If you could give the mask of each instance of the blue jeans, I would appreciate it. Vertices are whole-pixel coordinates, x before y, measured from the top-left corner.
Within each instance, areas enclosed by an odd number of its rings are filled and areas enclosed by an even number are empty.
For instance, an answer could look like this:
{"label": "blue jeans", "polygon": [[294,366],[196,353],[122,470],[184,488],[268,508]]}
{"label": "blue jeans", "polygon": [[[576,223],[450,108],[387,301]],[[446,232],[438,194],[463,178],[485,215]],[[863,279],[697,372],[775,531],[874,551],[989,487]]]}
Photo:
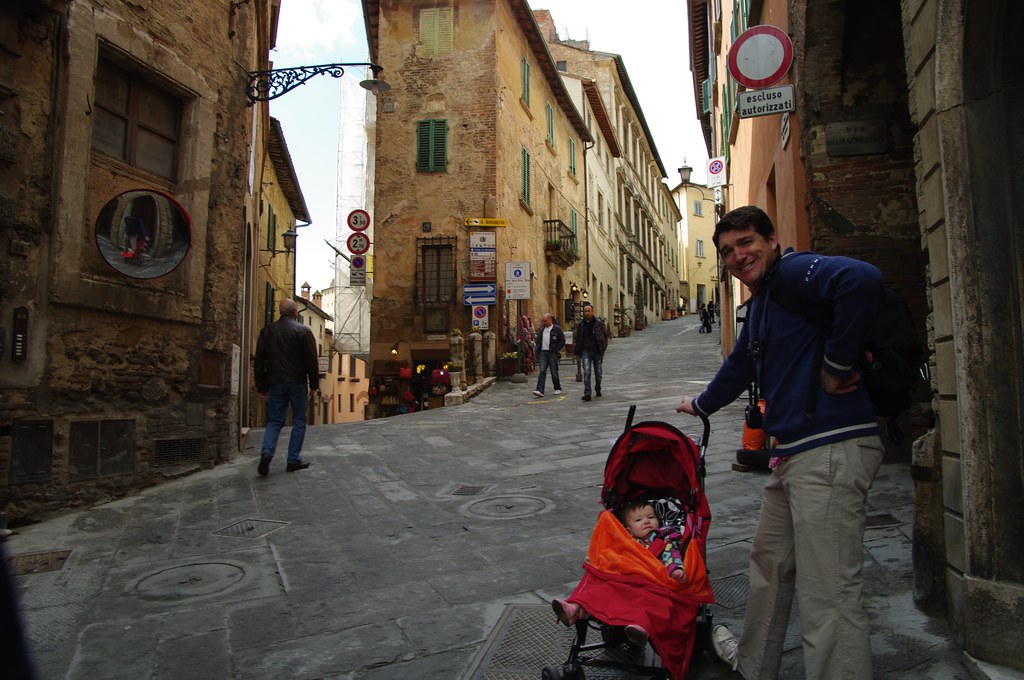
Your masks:
{"label": "blue jeans", "polygon": [[594,389],[599,392],[601,391],[602,371],[602,359],[598,352],[591,350],[583,350],[580,357],[583,375],[584,387],[584,396],[591,396],[591,375],[593,372],[594,384]]}
{"label": "blue jeans", "polygon": [[561,390],[561,386],[558,371],[558,362],[559,356],[558,352],[546,351],[540,351],[538,361],[540,372],[538,378],[536,390],[543,393],[546,379],[547,372],[550,368],[552,379],[552,383],[555,390]]}
{"label": "blue jeans", "polygon": [[270,385],[267,403],[267,424],[260,455],[273,457],[280,432],[285,422],[289,404],[292,410],[293,424],[288,446],[287,462],[291,463],[300,461],[300,455],[306,428],[306,402],[307,392],[305,383],[279,383]]}

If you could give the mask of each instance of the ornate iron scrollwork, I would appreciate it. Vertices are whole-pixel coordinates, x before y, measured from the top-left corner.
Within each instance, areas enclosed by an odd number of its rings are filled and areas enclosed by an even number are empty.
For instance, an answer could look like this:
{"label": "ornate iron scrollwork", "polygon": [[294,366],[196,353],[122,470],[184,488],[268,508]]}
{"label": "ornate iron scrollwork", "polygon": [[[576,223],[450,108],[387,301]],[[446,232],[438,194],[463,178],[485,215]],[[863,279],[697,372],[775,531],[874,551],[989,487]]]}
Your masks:
{"label": "ornate iron scrollwork", "polygon": [[257,71],[250,73],[246,94],[250,104],[260,101],[268,101],[276,98],[298,87],[317,75],[326,74],[334,78],[341,78],[344,74],[344,67],[364,66],[371,68],[375,81],[383,67],[370,63],[334,63],[327,64]]}

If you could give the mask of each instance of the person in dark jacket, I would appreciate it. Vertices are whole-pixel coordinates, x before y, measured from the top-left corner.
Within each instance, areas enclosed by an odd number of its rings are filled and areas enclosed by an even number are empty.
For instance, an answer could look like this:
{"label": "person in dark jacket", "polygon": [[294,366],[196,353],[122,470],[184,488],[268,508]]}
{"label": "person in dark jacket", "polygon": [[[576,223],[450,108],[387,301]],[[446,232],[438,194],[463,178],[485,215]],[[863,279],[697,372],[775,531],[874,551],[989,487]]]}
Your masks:
{"label": "person in dark jacket", "polygon": [[307,380],[310,391],[319,390],[319,370],[316,340],[311,330],[298,321],[298,305],[293,299],[285,298],[279,305],[280,319],[264,327],[259,336],[254,363],[254,373],[257,390],[267,402],[267,422],[258,469],[259,476],[266,476],[276,448],[278,438],[285,421],[289,404],[292,410],[292,431],[289,439],[286,470],[290,472],[308,468],[310,463],[300,457],[306,426]]}
{"label": "person in dark jacket", "polygon": [[558,363],[561,349],[565,346],[565,337],[563,331],[549,312],[542,316],[542,329],[537,333],[536,342],[536,353],[540,370],[536,387],[533,394],[538,397],[543,397],[547,372],[550,368],[555,395],[562,394],[558,370]]}
{"label": "person in dark jacket", "polygon": [[574,334],[574,354],[580,358],[584,382],[584,390],[583,401],[591,401],[592,394],[591,385],[591,375],[593,374],[594,384],[593,396],[601,397],[603,356],[607,347],[608,335],[605,327],[602,321],[594,316],[594,311],[592,306],[588,304],[583,308],[583,317]]}
{"label": "person in dark jacket", "polygon": [[[872,404],[854,364],[872,332],[883,297],[882,275],[875,266],[850,258],[789,250],[781,256],[776,231],[769,217],[757,207],[746,206],[727,213],[716,226],[713,241],[730,272],[752,291],[750,307],[736,345],[702,395],[682,398],[676,412],[708,416],[737,399],[755,379],[766,402],[762,429],[777,441],[750,556],[750,588],[743,630],[739,641],[722,625],[712,630],[712,645],[718,655],[748,679],[778,677],[793,595],[797,591],[807,679],[868,678],[872,676],[868,620],[863,608],[862,573],[867,494],[882,461],[883,450]],[[834,321],[829,333],[772,299],[771,276],[802,299],[833,305]]]}

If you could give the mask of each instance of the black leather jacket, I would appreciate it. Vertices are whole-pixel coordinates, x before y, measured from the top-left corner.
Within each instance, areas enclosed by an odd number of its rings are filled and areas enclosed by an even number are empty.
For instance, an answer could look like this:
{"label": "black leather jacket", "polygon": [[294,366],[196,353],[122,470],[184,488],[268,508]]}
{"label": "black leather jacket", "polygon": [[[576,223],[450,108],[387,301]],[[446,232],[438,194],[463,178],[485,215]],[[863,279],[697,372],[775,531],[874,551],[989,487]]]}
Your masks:
{"label": "black leather jacket", "polygon": [[264,327],[259,336],[254,362],[254,373],[257,390],[261,393],[267,392],[271,384],[308,382],[310,390],[319,390],[319,375],[318,354],[315,337],[310,329],[293,318],[283,316],[274,323]]}

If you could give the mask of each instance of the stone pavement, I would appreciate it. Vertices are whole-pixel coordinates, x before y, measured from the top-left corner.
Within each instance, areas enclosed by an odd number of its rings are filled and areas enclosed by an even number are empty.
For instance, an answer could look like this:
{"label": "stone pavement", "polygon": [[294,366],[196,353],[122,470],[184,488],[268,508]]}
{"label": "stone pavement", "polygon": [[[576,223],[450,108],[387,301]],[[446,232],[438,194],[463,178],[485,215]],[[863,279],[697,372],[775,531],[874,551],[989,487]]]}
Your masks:
{"label": "stone pavement", "polygon": [[[309,428],[304,454],[315,463],[309,470],[286,474],[282,453],[265,479],[255,474],[261,431],[250,431],[245,451],[232,462],[111,503],[18,529],[5,545],[6,554],[24,563],[61,564],[60,568],[15,577],[38,668],[43,679],[198,678],[362,680],[493,677],[472,672],[507,605],[542,605],[571,591],[581,573],[580,565],[596,515],[605,460],[632,403],[638,406],[636,421],[663,420],[694,434],[700,422],[673,412],[682,394],[699,392],[719,366],[718,334],[697,334],[697,319],[687,316],[612,341],[605,358],[604,397],[585,404],[574,369],[562,364],[564,395],[533,398],[535,374],[523,385],[499,380],[461,406],[354,424]],[[865,543],[866,604],[871,618],[875,678],[964,679],[968,677],[944,621],[921,612],[912,603],[911,539],[912,489],[907,463],[885,463],[870,495],[871,525]],[[746,564],[766,473],[732,471],[742,426],[742,402],[713,416],[706,487],[713,514],[707,559],[721,604],[714,607],[716,621],[740,627],[746,590]],[[783,678],[804,676],[795,615],[784,661]],[[690,675],[700,680],[733,677],[723,664],[707,660]],[[565,634],[552,617],[535,632],[546,637]]]}

